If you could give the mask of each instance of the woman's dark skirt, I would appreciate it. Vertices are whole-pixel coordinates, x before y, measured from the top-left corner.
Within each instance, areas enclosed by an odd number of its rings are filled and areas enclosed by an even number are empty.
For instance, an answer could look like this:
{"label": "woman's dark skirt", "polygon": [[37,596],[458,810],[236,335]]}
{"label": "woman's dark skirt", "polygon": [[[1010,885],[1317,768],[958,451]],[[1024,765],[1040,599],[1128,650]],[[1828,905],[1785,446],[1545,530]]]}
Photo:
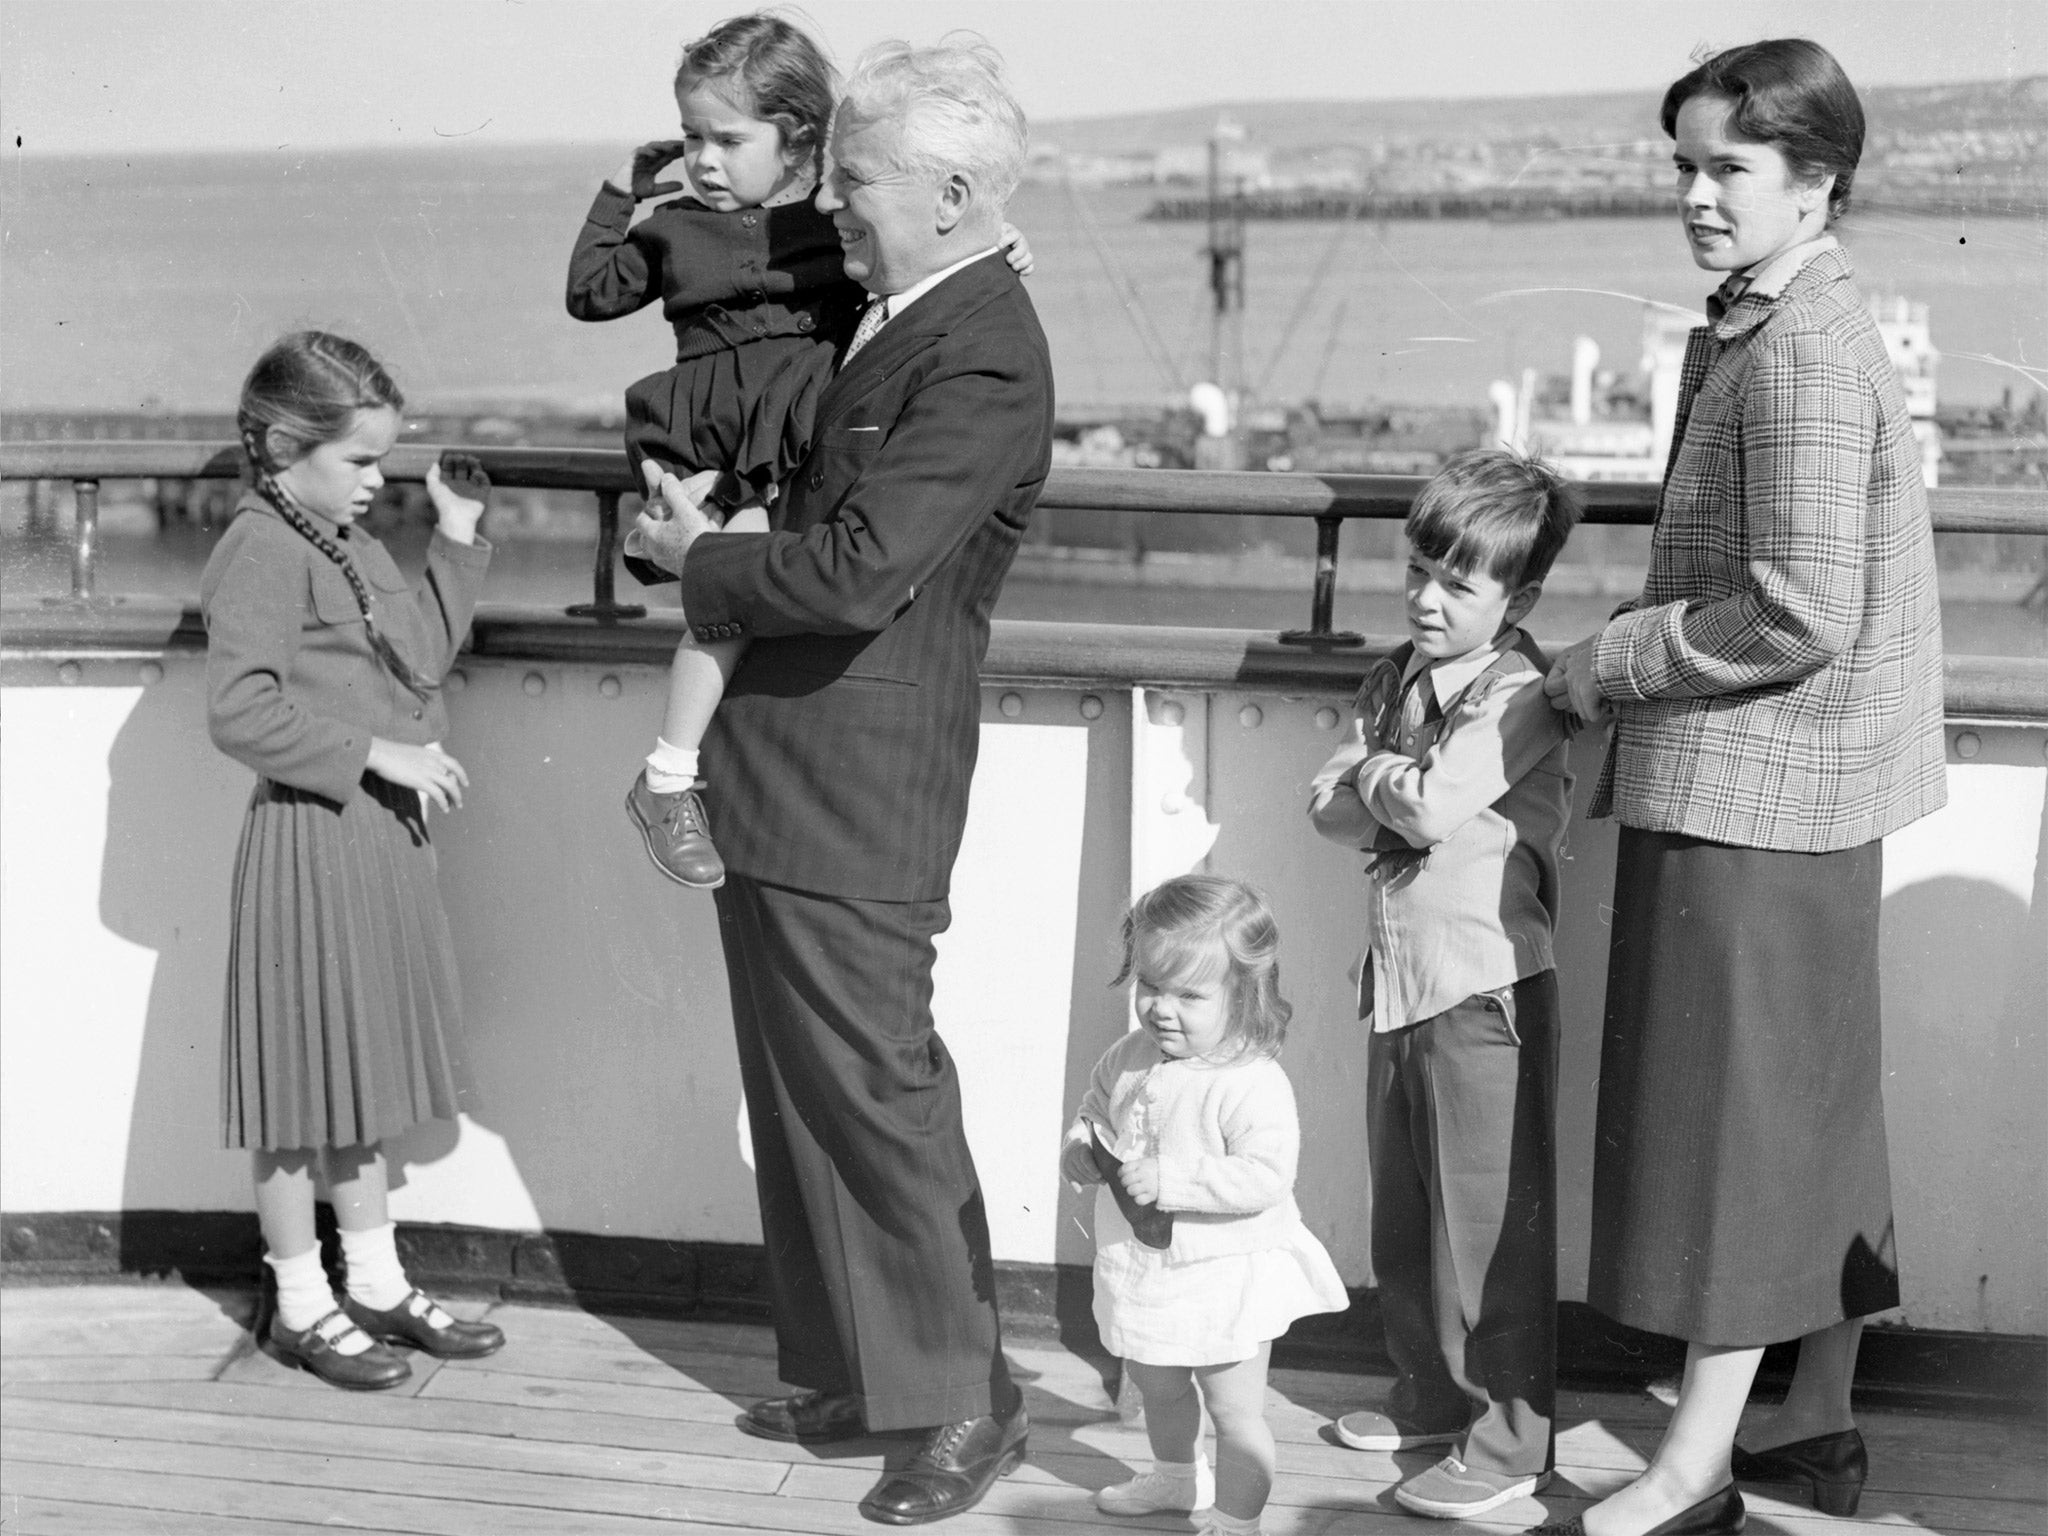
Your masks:
{"label": "woman's dark skirt", "polygon": [[626,392],[626,446],[637,477],[641,460],[650,458],[682,477],[708,468],[727,472],[733,479],[721,483],[718,494],[731,504],[764,496],[768,488],[785,480],[808,455],[819,396],[832,377],[835,348],[830,338],[810,335],[767,338],[678,363],[666,371],[637,380]]}
{"label": "woman's dark skirt", "polygon": [[1624,827],[1620,835],[1598,1106],[1589,1302],[1623,1324],[1700,1343],[1733,1346],[1773,1343],[1898,1305],[1882,1086],[1878,961],[1882,843],[1822,854],[1741,848]]}
{"label": "woman's dark skirt", "polygon": [[452,945],[436,882],[436,861],[417,794],[366,772],[359,791],[344,804],[260,778],[252,797],[235,865],[223,1052],[223,1145],[278,1150],[371,1144],[424,1120],[456,1117],[460,1003]]}

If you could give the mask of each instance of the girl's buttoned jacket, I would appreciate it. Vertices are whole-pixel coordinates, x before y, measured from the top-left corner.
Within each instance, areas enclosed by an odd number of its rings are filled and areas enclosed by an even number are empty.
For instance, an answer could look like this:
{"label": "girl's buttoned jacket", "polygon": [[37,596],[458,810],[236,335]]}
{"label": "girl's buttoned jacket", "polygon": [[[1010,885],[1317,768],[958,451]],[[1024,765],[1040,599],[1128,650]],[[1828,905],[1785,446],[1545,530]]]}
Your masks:
{"label": "girl's buttoned jacket", "polygon": [[1283,1068],[1272,1057],[1248,1057],[1225,1063],[1168,1058],[1147,1031],[1128,1033],[1099,1059],[1067,1140],[1086,1143],[1091,1123],[1100,1130],[1102,1141],[1126,1161],[1156,1156],[1160,1167],[1159,1207],[1175,1216],[1168,1261],[1176,1262],[1255,1252],[1286,1245],[1302,1220],[1292,1193],[1299,1151],[1299,1126],[1295,1098]]}
{"label": "girl's buttoned jacket", "polygon": [[[422,699],[393,676],[371,648],[358,600],[341,568],[289,525],[259,495],[246,494],[202,575],[200,600],[208,637],[207,704],[210,736],[217,748],[264,777],[342,803],[357,791],[373,737],[416,745],[444,740],[449,726],[438,688]],[[465,546],[434,533],[422,583],[413,589],[377,539],[312,516],[313,525],[347,550],[365,584],[377,626],[418,673],[438,681],[452,664],[478,601],[492,548],[481,539]]]}

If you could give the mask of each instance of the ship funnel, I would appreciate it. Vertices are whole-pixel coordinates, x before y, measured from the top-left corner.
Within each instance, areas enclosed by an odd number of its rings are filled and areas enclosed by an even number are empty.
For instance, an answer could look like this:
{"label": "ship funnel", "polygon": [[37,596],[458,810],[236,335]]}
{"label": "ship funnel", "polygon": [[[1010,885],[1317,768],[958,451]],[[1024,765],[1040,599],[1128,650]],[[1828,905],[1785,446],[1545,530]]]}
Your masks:
{"label": "ship funnel", "polygon": [[1576,425],[1585,426],[1592,420],[1592,399],[1593,377],[1601,356],[1600,348],[1592,338],[1582,335],[1574,342],[1571,381],[1570,406],[1571,421]]}

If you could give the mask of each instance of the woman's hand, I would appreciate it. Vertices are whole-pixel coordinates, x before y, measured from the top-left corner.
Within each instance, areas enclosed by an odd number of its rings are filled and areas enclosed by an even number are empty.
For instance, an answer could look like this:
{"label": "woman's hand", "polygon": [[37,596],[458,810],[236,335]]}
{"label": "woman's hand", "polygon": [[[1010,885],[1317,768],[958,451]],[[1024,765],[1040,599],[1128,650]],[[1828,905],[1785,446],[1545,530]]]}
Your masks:
{"label": "woman's hand", "polygon": [[1019,276],[1030,276],[1034,269],[1035,261],[1023,231],[1005,222],[999,237],[999,248],[1003,249],[1007,263]]}
{"label": "woman's hand", "polygon": [[1544,683],[1546,696],[1554,710],[1573,716],[1580,727],[1602,725],[1613,719],[1612,705],[1599,691],[1593,670],[1594,650],[1599,637],[1595,634],[1566,649],[1555,658]]}
{"label": "woman's hand", "polygon": [[687,181],[655,180],[660,171],[683,155],[686,144],[681,140],[657,140],[640,145],[618,171],[608,178],[609,185],[639,201],[689,190]]}
{"label": "woman's hand", "polygon": [[1060,1164],[1061,1175],[1073,1185],[1088,1186],[1102,1181],[1087,1140],[1069,1140],[1062,1149]]}
{"label": "woman's hand", "polygon": [[416,791],[444,812],[460,807],[468,778],[460,763],[435,743],[421,746],[372,737],[366,768],[388,781]]}
{"label": "woman's hand", "polygon": [[473,456],[452,451],[443,452],[439,462],[429,467],[425,480],[426,489],[437,515],[437,530],[453,542],[466,545],[474,543],[478,522],[485,509],[491,486],[481,462]]}
{"label": "woman's hand", "polygon": [[1156,1204],[1161,1190],[1160,1163],[1155,1157],[1125,1162],[1118,1172],[1118,1179],[1126,1194],[1141,1204]]}

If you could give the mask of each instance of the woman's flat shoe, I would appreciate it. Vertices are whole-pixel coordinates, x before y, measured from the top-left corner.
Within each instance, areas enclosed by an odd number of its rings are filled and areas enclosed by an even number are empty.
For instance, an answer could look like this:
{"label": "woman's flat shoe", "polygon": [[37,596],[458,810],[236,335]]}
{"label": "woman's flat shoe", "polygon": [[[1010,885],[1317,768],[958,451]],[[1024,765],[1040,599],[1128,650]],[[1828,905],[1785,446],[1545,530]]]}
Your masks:
{"label": "woman's flat shoe", "polygon": [[385,1310],[372,1309],[350,1298],[343,1303],[349,1318],[379,1342],[408,1344],[436,1357],[446,1359],[478,1358],[495,1353],[506,1342],[503,1332],[493,1324],[459,1321],[424,1293],[414,1289],[400,1304]]}
{"label": "woman's flat shoe", "polygon": [[271,1351],[286,1363],[304,1369],[332,1385],[351,1390],[380,1390],[396,1387],[411,1377],[411,1365],[381,1344],[371,1340],[367,1348],[352,1354],[343,1354],[336,1348],[348,1335],[359,1332],[357,1325],[340,1310],[328,1313],[306,1331],[289,1330],[273,1315],[266,1332]]}
{"label": "woman's flat shoe", "polygon": [[1812,1437],[1756,1453],[1745,1452],[1739,1445],[1734,1448],[1731,1463],[1734,1476],[1741,1481],[1776,1483],[1809,1483],[1815,1509],[1830,1516],[1847,1517],[1855,1515],[1868,1471],[1867,1450],[1858,1429],[1851,1429]]}
{"label": "woman's flat shoe", "polygon": [[[1641,1536],[1733,1536],[1743,1530],[1746,1520],[1746,1509],[1738,1491],[1732,1483],[1716,1493],[1685,1509],[1646,1532]],[[1548,1523],[1530,1529],[1524,1536],[1586,1536],[1583,1521],[1579,1515],[1565,1521]]]}

